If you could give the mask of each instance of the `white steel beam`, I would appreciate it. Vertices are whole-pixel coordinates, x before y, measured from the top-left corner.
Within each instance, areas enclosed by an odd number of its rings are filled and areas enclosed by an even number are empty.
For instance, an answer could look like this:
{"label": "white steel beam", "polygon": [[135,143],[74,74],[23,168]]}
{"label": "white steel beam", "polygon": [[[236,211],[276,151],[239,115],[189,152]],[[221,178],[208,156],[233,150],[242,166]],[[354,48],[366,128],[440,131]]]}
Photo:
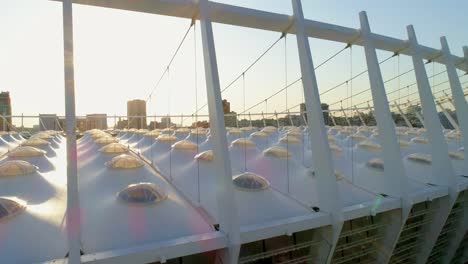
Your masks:
{"label": "white steel beam", "polygon": [[[297,30],[295,26],[291,26],[294,18],[284,14],[280,14],[220,3],[209,2],[209,12],[212,22],[250,28],[295,34]],[[196,3],[192,0],[140,0],[136,1],[120,0],[73,0],[73,3],[110,8],[163,15],[192,19],[198,11]],[[359,30],[352,28],[316,21],[304,19],[304,26],[305,32],[309,37],[345,43],[351,43],[355,45],[363,45]],[[373,33],[368,36],[374,40],[374,44],[377,49],[409,55],[406,41]],[[424,59],[442,63],[441,51],[430,47],[420,46],[421,52]],[[463,58],[451,55],[451,59],[458,68],[463,70],[468,71],[468,66]]]}
{"label": "white steel beam", "polygon": [[320,155],[312,155],[313,163],[314,168],[317,174],[317,186],[319,205],[322,210],[331,214],[332,218],[332,231],[327,240],[332,245],[328,252],[322,252],[322,254],[327,254],[327,261],[330,263],[343,223],[342,207],[337,185],[328,138],[324,122],[318,86],[314,68],[308,36],[306,34],[305,22],[302,7],[300,0],[292,0],[292,4],[294,13],[294,21],[297,32],[296,36],[301,70],[306,110],[309,121],[308,123],[309,139],[311,143],[312,153],[320,153]]}
{"label": "white steel beam", "polygon": [[[423,117],[422,117],[420,112],[415,109],[415,112],[416,116],[420,122],[423,127],[425,127],[424,121]],[[411,107],[413,106],[410,100],[408,100],[408,106]]]}
{"label": "white steel beam", "polygon": [[417,263],[425,263],[429,256],[446,221],[451,209],[457,198],[458,194],[457,181],[455,175],[448,153],[448,146],[445,139],[433,96],[424,63],[419,48],[419,46],[414,28],[411,25],[407,27],[411,56],[416,77],[417,85],[425,122],[425,126],[430,142],[432,161],[432,176],[430,180],[432,184],[449,187],[449,197],[440,198],[440,207],[429,225],[423,241],[423,245],[417,259]]}
{"label": "white steel beam", "polygon": [[341,105],[341,112],[342,112],[344,117],[346,121],[348,126],[352,126],[350,120],[349,120],[345,111]]}
{"label": "white steel beam", "polygon": [[453,118],[447,111],[443,105],[442,105],[440,101],[436,101],[437,104],[441,109],[444,115],[452,126],[453,126],[455,130],[459,130],[460,129],[457,123]]}
{"label": "white steel beam", "polygon": [[[468,105],[464,95],[462,87],[456,69],[455,65],[456,63],[453,58],[450,51],[447,41],[445,37],[441,37],[440,41],[442,46],[443,56],[442,56],[445,63],[446,68],[451,90],[452,94],[452,99],[455,106],[459,128],[463,136],[464,146],[464,150],[468,149]],[[464,171],[463,170],[464,175],[468,176],[468,162],[465,162]]]}
{"label": "white steel beam", "polygon": [[376,186],[368,186],[367,182],[360,183],[363,187],[400,198],[402,203],[401,220],[398,224],[393,226],[392,229],[387,231],[383,240],[383,249],[379,251],[377,263],[387,263],[395,246],[403,225],[410,212],[412,202],[410,200],[408,196],[408,183],[400,153],[400,148],[398,142],[392,117],[378,60],[374,40],[371,36],[371,30],[366,13],[364,11],[359,13],[361,28],[361,37],[363,41],[373,102],[375,115],[379,134],[386,136],[381,137],[382,153],[384,164],[384,173],[383,178],[376,182]]}
{"label": "white steel beam", "polygon": [[68,263],[75,264],[80,263],[80,248],[81,242],[80,217],[80,209],[78,187],[77,157],[76,136],[75,98],[74,75],[73,38],[73,13],[71,0],[66,0],[62,2],[63,20],[64,56],[65,99],[66,123],[67,171],[67,199],[66,222],[66,226],[68,246]]}
{"label": "white steel beam", "polygon": [[205,72],[207,95],[207,99],[210,121],[210,134],[212,138],[213,146],[213,161],[216,168],[218,177],[217,189],[217,197],[220,229],[228,235],[228,247],[222,251],[221,257],[224,263],[237,263],[240,249],[240,229],[234,189],[232,182],[232,172],[227,145],[228,146],[225,127],[219,78],[215,46],[212,25],[210,14],[210,6],[208,0],[199,0],[199,12],[201,27],[203,53]]}
{"label": "white steel beam", "polygon": [[361,27],[361,36],[363,39],[367,65],[368,70],[374,108],[375,116],[379,133],[384,136],[381,143],[383,149],[382,154],[385,166],[384,172],[385,176],[381,183],[383,185],[378,187],[380,192],[399,197],[406,197],[407,193],[406,187],[407,185],[403,164],[400,158],[400,151],[398,142],[394,127],[393,121],[387,98],[379,64],[373,39],[369,37],[371,33],[366,13],[361,11],[360,15]]}
{"label": "white steel beam", "polygon": [[413,128],[413,127],[411,123],[405,114],[404,114],[399,105],[397,102],[394,102],[394,105],[397,109],[400,114],[404,120],[407,126],[407,127],[412,128]]}
{"label": "white steel beam", "polygon": [[361,122],[362,126],[367,126],[361,113],[356,106],[355,104],[354,107],[354,108],[358,115]]}

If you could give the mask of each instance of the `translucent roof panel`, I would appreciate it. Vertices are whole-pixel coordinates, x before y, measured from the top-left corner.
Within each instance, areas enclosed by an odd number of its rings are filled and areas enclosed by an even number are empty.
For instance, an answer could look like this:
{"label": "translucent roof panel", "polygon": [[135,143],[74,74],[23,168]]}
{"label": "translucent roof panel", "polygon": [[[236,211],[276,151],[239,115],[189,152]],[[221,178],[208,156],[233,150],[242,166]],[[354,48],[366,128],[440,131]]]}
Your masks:
{"label": "translucent roof panel", "polygon": [[173,150],[174,149],[181,150],[193,150],[197,148],[197,145],[194,143],[190,141],[186,140],[181,140],[172,145]]}
{"label": "translucent roof panel", "polygon": [[432,160],[430,155],[419,153],[414,153],[407,156],[407,158],[408,160],[422,164],[429,165],[432,163]]}
{"label": "translucent roof panel", "polygon": [[131,155],[126,154],[122,154],[120,155],[115,157],[110,160],[110,161],[106,162],[106,166],[110,168],[117,169],[132,169],[142,167],[144,164],[141,160]]}
{"label": "translucent roof panel", "polygon": [[113,143],[106,145],[99,149],[100,152],[107,153],[124,153],[128,151],[128,147],[120,143]]}
{"label": "translucent roof panel", "polygon": [[111,135],[104,132],[100,133],[93,134],[91,135],[92,139],[97,139],[105,137],[112,137]]}
{"label": "translucent roof panel", "polygon": [[195,159],[205,161],[212,161],[214,156],[213,157],[213,153],[212,150],[207,150],[209,151],[205,151],[198,154],[194,157]]}
{"label": "translucent roof panel", "polygon": [[162,201],[167,198],[167,194],[163,190],[159,189],[156,185],[152,183],[142,182],[143,183],[132,184],[125,188],[125,189],[118,193],[118,198],[123,201],[130,204],[138,204],[142,205],[155,204]]}
{"label": "translucent roof panel", "polygon": [[367,160],[366,166],[370,168],[382,171],[384,170],[384,164],[383,160],[378,158],[375,158],[368,161]]}
{"label": "translucent roof panel", "polygon": [[291,156],[286,149],[286,148],[278,146],[273,146],[263,151],[263,155],[265,156],[278,158],[281,159],[287,159],[291,157]]}
{"label": "translucent roof panel", "polygon": [[137,134],[145,134],[149,132],[147,129],[140,129],[134,132]]}
{"label": "translucent roof panel", "polygon": [[245,191],[258,191],[266,189],[269,187],[269,183],[266,179],[259,175],[250,172],[246,172],[241,174],[234,177],[233,180],[234,185],[238,188]]}
{"label": "translucent roof panel", "polygon": [[192,129],[191,132],[192,134],[197,135],[202,135],[206,134],[206,129],[204,128],[194,128],[196,129]]}
{"label": "translucent roof panel", "polygon": [[103,144],[104,146],[104,144],[117,143],[119,140],[115,138],[111,137],[102,137],[97,139],[96,138],[95,143],[99,144]]}
{"label": "translucent roof panel", "polygon": [[256,147],[256,143],[246,138],[240,138],[235,140],[231,143],[231,146],[240,147],[252,148]]}
{"label": "translucent roof panel", "polygon": [[190,131],[190,129],[188,128],[179,128],[175,131],[181,133],[189,133]]}
{"label": "translucent roof panel", "polygon": [[35,166],[26,161],[18,160],[10,160],[12,161],[7,161],[1,164],[0,165],[0,177],[7,176],[14,176],[25,175],[30,174],[36,171],[37,169]]}
{"label": "translucent roof panel", "polygon": [[28,157],[43,156],[46,152],[37,148],[29,146],[21,146],[23,147],[18,147],[16,148],[12,151],[7,154],[10,157],[16,158],[17,157]]}
{"label": "translucent roof panel", "polygon": [[20,145],[25,146],[42,146],[50,144],[49,142],[45,140],[38,137],[34,137],[25,141]]}
{"label": "translucent roof panel", "polygon": [[151,136],[156,138],[157,137],[161,135],[161,133],[158,129],[158,131],[153,130],[153,131],[148,132],[143,135],[147,136]]}
{"label": "translucent roof panel", "polygon": [[2,222],[12,218],[20,213],[25,210],[26,206],[25,202],[18,199],[12,199],[4,198],[0,197],[0,222]]}

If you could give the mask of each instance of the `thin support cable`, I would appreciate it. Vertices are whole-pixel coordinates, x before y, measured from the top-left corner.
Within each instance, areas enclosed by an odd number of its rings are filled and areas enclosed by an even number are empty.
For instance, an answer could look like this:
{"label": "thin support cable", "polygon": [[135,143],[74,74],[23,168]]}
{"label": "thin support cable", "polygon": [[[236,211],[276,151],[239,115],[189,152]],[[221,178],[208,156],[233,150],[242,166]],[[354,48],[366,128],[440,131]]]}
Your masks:
{"label": "thin support cable", "polygon": [[286,85],[285,94],[285,101],[286,109],[288,106],[288,88],[287,90],[288,84],[287,86],[288,82],[287,67],[287,37],[285,34],[284,41],[284,59],[285,73],[284,71],[285,77],[285,87]]}
{"label": "thin support cable", "polygon": [[[286,36],[285,34],[281,34],[280,38],[279,38],[274,42],[258,57],[250,64],[248,66],[245,70],[230,82],[226,87],[221,90],[221,93],[225,92],[228,89],[241,78],[243,74],[247,72],[257,63],[277,44],[280,40]],[[198,112],[208,105],[206,103],[200,107],[196,112]]]}
{"label": "thin support cable", "polygon": [[[198,84],[197,57],[197,44],[196,37],[197,39],[196,30],[196,26],[195,22],[193,27],[194,49],[194,77],[195,99],[195,109],[198,109]],[[197,159],[197,199],[199,204],[201,202],[200,183],[200,176],[199,159]],[[195,132],[196,138],[196,152],[198,156],[199,151],[198,120],[198,113],[195,113],[195,124],[196,134]]]}
{"label": "thin support cable", "polygon": [[[360,76],[368,72],[368,70],[365,70],[360,73],[341,83],[336,85],[333,87],[321,93],[320,96],[321,96],[343,85],[347,82]],[[380,62],[379,61],[379,65],[384,63],[394,57],[396,53],[391,56],[387,58]]]}
{"label": "thin support cable", "polygon": [[186,38],[190,31],[190,30],[195,23],[194,20],[193,20],[185,33],[183,37],[179,43],[177,48],[173,54],[165,70],[161,75],[156,84],[152,90],[149,94],[146,100],[147,101],[153,94],[158,87],[164,76],[167,72],[169,69],[169,68],[177,55]]}

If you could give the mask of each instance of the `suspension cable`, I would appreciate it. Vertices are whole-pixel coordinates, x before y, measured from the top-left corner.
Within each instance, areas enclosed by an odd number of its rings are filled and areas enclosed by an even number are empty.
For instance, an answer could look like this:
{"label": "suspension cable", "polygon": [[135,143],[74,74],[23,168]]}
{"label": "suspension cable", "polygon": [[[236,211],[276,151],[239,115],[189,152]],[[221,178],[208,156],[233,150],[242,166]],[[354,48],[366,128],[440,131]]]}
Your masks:
{"label": "suspension cable", "polygon": [[149,100],[155,91],[158,87],[163,78],[168,72],[169,69],[171,65],[178,53],[186,38],[190,31],[192,27],[195,24],[195,20],[192,20],[190,25],[183,37],[179,43],[177,48],[173,54],[168,64],[155,85],[152,90],[149,94],[146,100],[147,101]]}

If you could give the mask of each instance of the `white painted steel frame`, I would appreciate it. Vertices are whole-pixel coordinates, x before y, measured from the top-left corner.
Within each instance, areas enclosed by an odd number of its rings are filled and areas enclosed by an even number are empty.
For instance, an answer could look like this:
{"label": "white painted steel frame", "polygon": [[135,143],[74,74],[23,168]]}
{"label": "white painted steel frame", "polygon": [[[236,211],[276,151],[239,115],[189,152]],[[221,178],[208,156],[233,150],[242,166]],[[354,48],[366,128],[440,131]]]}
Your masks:
{"label": "white painted steel frame", "polygon": [[[201,24],[209,109],[214,146],[215,157],[228,156],[221,102],[221,96],[212,28],[212,22],[273,31],[296,34],[300,59],[307,113],[312,122],[308,122],[310,133],[312,145],[318,153],[324,153],[321,158],[315,158],[314,162],[317,166],[318,175],[321,180],[319,189],[326,193],[320,196],[334,199],[322,199],[320,205],[333,216],[333,238],[341,231],[342,215],[340,201],[334,180],[333,169],[330,151],[327,142],[324,124],[310,50],[307,37],[322,39],[364,46],[365,50],[377,122],[380,131],[386,135],[383,142],[383,153],[386,170],[386,179],[379,191],[402,198],[403,220],[406,219],[410,204],[406,187],[406,178],[401,160],[394,158],[399,156],[399,149],[375,49],[411,55],[414,49],[408,49],[409,42],[372,33],[365,13],[361,13],[361,30],[304,19],[300,0],[293,0],[294,17],[202,0],[198,3],[190,0],[141,0],[137,1],[117,0],[74,0],[73,3],[120,9],[193,19],[200,19]],[[74,126],[75,120],[73,62],[72,9],[71,0],[63,0],[66,101],[68,175],[68,208],[78,208],[78,199],[76,161],[76,147]],[[467,143],[468,109],[464,97],[459,94],[463,92],[455,69],[468,70],[468,52],[465,48],[465,59],[451,55],[445,39],[441,39],[443,51],[423,46],[417,46],[420,61],[424,59],[446,64],[457,112],[460,118],[465,120],[462,130],[465,140],[465,150]],[[228,246],[223,259],[232,263],[236,261],[239,249],[239,226],[234,205],[229,159],[219,159],[220,183],[220,202],[226,210],[221,213],[221,230],[228,234]],[[75,225],[79,219],[79,211],[68,210],[77,214],[67,214],[67,225],[69,231],[70,263],[79,263],[79,225]],[[426,122],[428,120],[424,111]]]}

